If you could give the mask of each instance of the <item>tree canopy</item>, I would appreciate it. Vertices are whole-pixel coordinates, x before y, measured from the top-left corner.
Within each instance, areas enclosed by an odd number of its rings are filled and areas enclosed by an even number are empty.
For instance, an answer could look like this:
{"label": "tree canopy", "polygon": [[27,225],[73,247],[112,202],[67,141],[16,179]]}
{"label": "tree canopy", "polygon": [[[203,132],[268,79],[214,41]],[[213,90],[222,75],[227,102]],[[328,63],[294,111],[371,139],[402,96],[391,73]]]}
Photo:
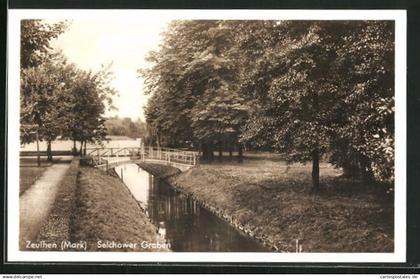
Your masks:
{"label": "tree canopy", "polygon": [[111,65],[104,66],[97,72],[87,71],[80,69],[75,65],[67,62],[66,58],[62,53],[52,50],[49,45],[51,39],[56,37],[64,31],[67,23],[47,24],[39,20],[23,20],[21,24],[21,43],[22,49],[21,58],[21,92],[20,96],[21,114],[21,142],[26,143],[34,141],[34,131],[38,134],[40,140],[45,140],[47,144],[48,159],[52,160],[51,149],[51,143],[59,136],[73,140],[76,146],[76,141],[80,142],[82,146],[89,142],[101,141],[106,135],[105,120],[103,115],[107,106],[112,109],[112,97],[116,92],[110,84],[112,78]]}
{"label": "tree canopy", "polygon": [[319,161],[326,159],[350,174],[383,181],[393,181],[394,107],[394,23],[390,21],[216,21],[176,21],[169,26],[159,51],[151,53],[149,57],[152,66],[141,71],[146,80],[146,92],[151,95],[146,111],[147,123],[158,137],[167,144],[176,144],[185,141],[192,141],[201,147],[225,142],[262,148],[268,147],[282,153],[291,162],[303,162],[312,161],[314,187],[319,188]]}
{"label": "tree canopy", "polygon": [[55,38],[56,38],[65,31],[68,25],[68,22],[61,22],[50,24],[46,23],[41,20],[29,20],[21,20],[21,68],[35,67],[41,64],[45,61],[48,60],[51,53],[50,41]]}
{"label": "tree canopy", "polygon": [[114,136],[125,136],[129,137],[133,139],[141,138],[145,139],[148,135],[145,123],[139,119],[134,121],[130,118],[124,118],[112,117],[107,119],[106,120],[105,125],[107,129],[109,135]]}

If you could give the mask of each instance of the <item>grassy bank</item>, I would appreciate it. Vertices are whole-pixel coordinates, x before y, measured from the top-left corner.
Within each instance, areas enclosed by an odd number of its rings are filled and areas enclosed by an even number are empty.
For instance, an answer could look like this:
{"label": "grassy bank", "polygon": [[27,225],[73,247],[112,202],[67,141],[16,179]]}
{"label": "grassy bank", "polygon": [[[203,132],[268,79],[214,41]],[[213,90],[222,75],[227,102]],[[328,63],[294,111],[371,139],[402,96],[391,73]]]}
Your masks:
{"label": "grassy bank", "polygon": [[192,194],[198,199],[219,210],[250,234],[271,246],[275,246],[281,251],[296,251],[296,239],[302,244],[303,252],[392,252],[394,248],[393,241],[393,200],[377,187],[343,179],[340,171],[327,164],[321,164],[321,183],[324,191],[316,195],[311,192],[311,166],[298,164],[288,166],[279,156],[254,154],[246,158],[243,164],[232,162],[205,164],[187,171],[176,177],[170,179],[174,185]]}
{"label": "grassy bank", "polygon": [[182,172],[178,169],[171,166],[168,166],[159,164],[147,163],[140,162],[136,164],[141,167],[143,169],[151,174],[163,179],[166,179],[173,176],[181,173]]}
{"label": "grassy bank", "polygon": [[[55,201],[48,218],[43,225],[37,239],[37,243],[56,243],[59,247],[41,248],[37,250],[61,250],[60,244],[64,241],[77,244],[86,242],[88,251],[170,251],[166,248],[140,247],[143,240],[150,244],[157,243],[163,243],[157,233],[157,228],[152,224],[136,202],[127,188],[118,178],[112,177],[94,168],[79,166],[79,159],[74,159],[59,186],[59,190]],[[136,243],[136,246],[112,247],[113,243],[130,244]],[[66,247],[65,251],[84,251],[76,247]],[[97,245],[100,240],[102,245]],[[108,240],[109,245],[105,246]]]}
{"label": "grassy bank", "polygon": [[79,158],[74,158],[69,168],[58,186],[58,192],[48,218],[45,220],[38,236],[38,241],[45,241],[49,243],[60,243],[71,239],[71,224],[75,207],[75,194],[77,186],[77,180],[79,173]]}
{"label": "grassy bank", "polygon": [[[125,185],[117,178],[106,175],[99,170],[87,167],[81,167],[76,194],[76,200],[74,216],[72,224],[72,242],[87,241],[88,251],[169,251],[165,248],[142,248],[140,244],[144,241],[151,243],[163,243],[157,233],[157,229],[148,219],[146,215],[141,209]],[[98,248],[98,241],[106,242],[125,243],[137,243],[136,247],[116,248]]]}

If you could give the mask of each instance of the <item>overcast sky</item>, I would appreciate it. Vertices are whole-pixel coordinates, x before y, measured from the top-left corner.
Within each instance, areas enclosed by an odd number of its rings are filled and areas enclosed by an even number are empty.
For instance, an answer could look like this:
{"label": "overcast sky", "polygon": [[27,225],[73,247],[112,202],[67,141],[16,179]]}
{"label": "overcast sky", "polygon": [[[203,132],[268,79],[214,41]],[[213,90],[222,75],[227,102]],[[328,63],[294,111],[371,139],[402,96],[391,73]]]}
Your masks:
{"label": "overcast sky", "polygon": [[114,88],[118,91],[119,97],[114,98],[113,103],[117,110],[106,112],[106,116],[110,116],[129,117],[135,120],[139,117],[144,120],[143,106],[147,103],[147,97],[143,93],[143,79],[138,77],[137,70],[146,65],[144,59],[147,53],[151,50],[157,50],[161,39],[161,34],[170,21],[157,19],[153,20],[146,20],[137,19],[139,20],[73,20],[67,31],[61,35],[51,43],[52,47],[62,49],[69,61],[74,63],[83,69],[88,70],[89,69],[96,70],[100,69],[101,64],[107,64],[113,62],[112,70],[115,77],[113,84]]}

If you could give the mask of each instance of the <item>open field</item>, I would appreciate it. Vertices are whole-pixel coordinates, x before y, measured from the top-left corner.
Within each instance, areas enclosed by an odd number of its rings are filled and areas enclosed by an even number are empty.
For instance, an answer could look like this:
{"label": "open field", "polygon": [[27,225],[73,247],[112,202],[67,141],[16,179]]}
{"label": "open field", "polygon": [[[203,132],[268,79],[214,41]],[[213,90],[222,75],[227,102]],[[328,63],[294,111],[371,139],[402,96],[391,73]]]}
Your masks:
{"label": "open field", "polygon": [[226,161],[219,163],[203,164],[198,168],[194,168],[170,180],[173,184],[191,193],[197,198],[214,206],[232,217],[255,235],[274,245],[283,251],[295,251],[297,239],[305,252],[392,252],[394,248],[393,243],[394,234],[393,219],[393,197],[387,194],[384,188],[374,185],[365,185],[361,182],[342,178],[341,171],[325,163],[321,163],[320,169],[322,190],[318,195],[311,192],[311,165],[296,164],[287,165],[280,155],[272,155],[265,153],[246,154],[244,164]]}

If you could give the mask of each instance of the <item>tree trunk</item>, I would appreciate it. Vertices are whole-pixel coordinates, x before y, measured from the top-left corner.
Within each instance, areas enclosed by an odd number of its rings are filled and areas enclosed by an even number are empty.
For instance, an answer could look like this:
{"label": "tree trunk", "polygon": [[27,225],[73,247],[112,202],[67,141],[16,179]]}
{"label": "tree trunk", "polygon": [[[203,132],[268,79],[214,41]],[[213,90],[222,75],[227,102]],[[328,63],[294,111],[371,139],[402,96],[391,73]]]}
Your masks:
{"label": "tree trunk", "polygon": [[229,155],[230,161],[232,159],[233,155],[233,149],[232,145],[229,145]]}
{"label": "tree trunk", "polygon": [[359,158],[361,173],[361,177],[364,182],[369,183],[373,181],[374,177],[370,162],[368,158],[362,154],[360,154]]}
{"label": "tree trunk", "polygon": [[51,141],[47,141],[47,160],[50,162],[52,162],[53,159],[51,147]]}
{"label": "tree trunk", "polygon": [[317,148],[313,150],[312,155],[312,164],[313,162],[312,170],[312,176],[313,188],[315,192],[318,192],[319,190],[319,174],[320,176],[319,169],[319,157],[320,157],[318,148]]}
{"label": "tree trunk", "polygon": [[[313,164],[312,171],[312,176],[313,188],[315,192],[318,192],[320,187],[319,186],[319,161],[320,157],[319,144],[317,141],[315,148],[312,152],[312,160]],[[312,92],[314,93],[313,98],[313,109],[316,114],[320,113],[319,107],[319,103],[318,96],[317,92]]]}
{"label": "tree trunk", "polygon": [[201,143],[200,146],[203,160],[207,160],[208,158],[207,146],[206,143]]}
{"label": "tree trunk", "polygon": [[214,160],[214,156],[213,145],[214,144],[210,143],[208,145],[208,152],[209,158],[209,162],[212,162]]}
{"label": "tree trunk", "polygon": [[222,141],[219,141],[219,146],[218,144],[219,150],[219,161],[222,161],[223,153],[223,145]]}
{"label": "tree trunk", "polygon": [[73,155],[76,155],[77,153],[76,140],[73,140],[73,147],[72,151]]}
{"label": "tree trunk", "polygon": [[85,141],[84,144],[84,150],[83,155],[86,156],[87,150],[86,152],[87,146],[86,148],[87,144],[87,141]]}
{"label": "tree trunk", "polygon": [[[344,177],[353,178],[359,178],[360,176],[360,169],[359,156],[357,152],[351,149],[347,149],[349,150],[343,150],[341,155],[340,153],[340,158],[344,158],[341,163],[342,164],[343,174]],[[349,142],[344,144],[349,145]]]}
{"label": "tree trunk", "polygon": [[160,142],[160,137],[158,132],[156,135],[156,141],[157,147],[160,147],[161,143]]}
{"label": "tree trunk", "polygon": [[80,146],[79,155],[82,156],[83,152],[83,145],[84,141],[83,140],[80,142]]}
{"label": "tree trunk", "polygon": [[238,146],[238,162],[241,163],[243,162],[243,147],[241,143],[239,143]]}

